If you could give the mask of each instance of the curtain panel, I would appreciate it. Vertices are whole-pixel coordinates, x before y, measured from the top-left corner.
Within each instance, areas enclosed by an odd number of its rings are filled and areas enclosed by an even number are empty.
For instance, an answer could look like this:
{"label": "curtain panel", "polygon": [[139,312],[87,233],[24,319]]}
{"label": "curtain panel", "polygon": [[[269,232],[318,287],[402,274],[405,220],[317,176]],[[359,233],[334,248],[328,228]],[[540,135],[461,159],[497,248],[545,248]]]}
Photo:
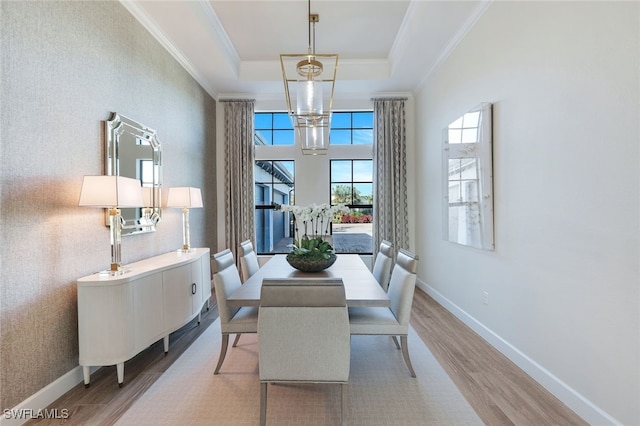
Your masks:
{"label": "curtain panel", "polygon": [[225,131],[225,244],[233,253],[237,264],[239,261],[239,246],[242,241],[249,239],[255,244],[254,216],[254,107],[255,100],[224,100]]}
{"label": "curtain panel", "polygon": [[379,98],[374,100],[374,145],[373,162],[375,179],[374,184],[374,221],[373,225],[374,245],[373,249],[375,256],[383,239],[393,242],[395,252],[399,248],[408,248],[408,219],[406,171],[406,139],[405,106],[406,98]]}

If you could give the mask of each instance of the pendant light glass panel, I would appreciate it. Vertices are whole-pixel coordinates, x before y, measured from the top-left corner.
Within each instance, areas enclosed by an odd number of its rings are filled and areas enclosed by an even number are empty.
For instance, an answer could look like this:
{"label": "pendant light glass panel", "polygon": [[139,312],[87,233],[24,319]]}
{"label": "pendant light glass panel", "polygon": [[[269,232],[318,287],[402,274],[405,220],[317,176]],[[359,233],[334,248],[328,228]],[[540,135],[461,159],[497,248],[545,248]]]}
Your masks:
{"label": "pendant light glass panel", "polygon": [[297,109],[296,114],[305,118],[309,121],[315,119],[323,113],[323,89],[321,80],[305,79],[298,80],[297,89]]}
{"label": "pendant light glass panel", "polygon": [[298,133],[303,154],[312,155],[324,155],[327,153],[329,146],[329,127],[325,126],[309,126],[298,128]]}

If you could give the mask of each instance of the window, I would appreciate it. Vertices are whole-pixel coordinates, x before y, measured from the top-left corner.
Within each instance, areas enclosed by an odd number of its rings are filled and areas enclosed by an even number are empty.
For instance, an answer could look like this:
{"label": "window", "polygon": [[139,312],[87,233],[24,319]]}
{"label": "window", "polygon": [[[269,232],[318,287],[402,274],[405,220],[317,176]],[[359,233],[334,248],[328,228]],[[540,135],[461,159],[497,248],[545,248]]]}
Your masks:
{"label": "window", "polygon": [[331,204],[345,204],[350,207],[350,212],[334,220],[332,228],[334,246],[335,252],[362,253],[372,253],[373,186],[373,167],[372,160],[330,160]]}
{"label": "window", "polygon": [[139,159],[139,179],[143,187],[152,187],[154,183],[159,181],[156,175],[155,175],[157,171],[154,167],[153,161],[149,159]]}
{"label": "window", "polygon": [[[289,253],[289,246],[293,241],[293,216],[275,209],[276,204],[346,203],[351,209],[351,214],[334,222],[332,229],[334,247],[338,253],[351,253],[372,254],[373,170],[372,166],[373,144],[373,111],[357,111],[333,112],[330,133],[332,147],[326,155],[316,156],[303,155],[296,139],[295,131],[286,112],[259,111],[255,113],[255,163],[254,167],[255,191],[255,216],[256,250],[258,254]],[[295,199],[294,190],[298,192],[298,200]]]}
{"label": "window", "polygon": [[339,145],[352,144],[373,144],[373,114],[370,110],[364,112],[334,112],[332,115],[330,138],[331,144]]}
{"label": "window", "polygon": [[287,112],[262,112],[260,113],[255,113],[255,135],[254,140],[256,145],[294,145],[294,130]]}
{"label": "window", "polygon": [[494,246],[493,235],[492,159],[491,120],[491,104],[486,103],[479,106],[451,123],[444,131],[443,157],[444,185],[444,195],[445,199],[443,217],[445,225],[443,229],[445,239],[456,243],[484,249],[492,250]]}
{"label": "window", "polygon": [[255,216],[256,238],[256,253],[283,253],[288,252],[287,245],[291,243],[291,225],[288,214],[274,209],[275,204],[292,204],[294,199],[294,161],[264,160],[256,160],[254,169],[255,191]]}

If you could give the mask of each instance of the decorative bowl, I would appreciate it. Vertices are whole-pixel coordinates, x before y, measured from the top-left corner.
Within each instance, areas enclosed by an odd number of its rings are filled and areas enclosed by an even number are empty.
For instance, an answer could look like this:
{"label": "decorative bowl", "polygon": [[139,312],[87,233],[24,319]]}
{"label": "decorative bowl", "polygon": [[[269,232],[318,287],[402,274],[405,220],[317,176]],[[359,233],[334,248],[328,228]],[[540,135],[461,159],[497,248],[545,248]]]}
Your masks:
{"label": "decorative bowl", "polygon": [[334,253],[331,253],[329,258],[327,259],[321,257],[311,256],[304,254],[296,254],[292,252],[287,255],[286,260],[292,267],[303,272],[319,272],[331,266],[336,261],[337,257]]}

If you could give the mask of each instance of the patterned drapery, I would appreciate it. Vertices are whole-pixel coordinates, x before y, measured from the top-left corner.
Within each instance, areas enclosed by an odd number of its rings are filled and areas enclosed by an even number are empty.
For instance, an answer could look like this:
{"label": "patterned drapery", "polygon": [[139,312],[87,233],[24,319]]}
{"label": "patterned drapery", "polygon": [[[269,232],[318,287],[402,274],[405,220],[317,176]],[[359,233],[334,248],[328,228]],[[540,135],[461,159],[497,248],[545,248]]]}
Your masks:
{"label": "patterned drapery", "polygon": [[254,217],[254,130],[254,100],[224,100],[225,131],[225,244],[234,254],[237,264],[239,261],[238,248],[241,242],[248,239],[255,242]]}
{"label": "patterned drapery", "polygon": [[408,227],[408,218],[406,172],[406,159],[405,98],[379,98],[374,100],[374,148],[373,159],[375,180],[374,181],[374,221],[373,225],[374,245],[373,250],[376,255],[382,240],[387,240],[393,242],[395,251],[399,248],[409,248]]}

